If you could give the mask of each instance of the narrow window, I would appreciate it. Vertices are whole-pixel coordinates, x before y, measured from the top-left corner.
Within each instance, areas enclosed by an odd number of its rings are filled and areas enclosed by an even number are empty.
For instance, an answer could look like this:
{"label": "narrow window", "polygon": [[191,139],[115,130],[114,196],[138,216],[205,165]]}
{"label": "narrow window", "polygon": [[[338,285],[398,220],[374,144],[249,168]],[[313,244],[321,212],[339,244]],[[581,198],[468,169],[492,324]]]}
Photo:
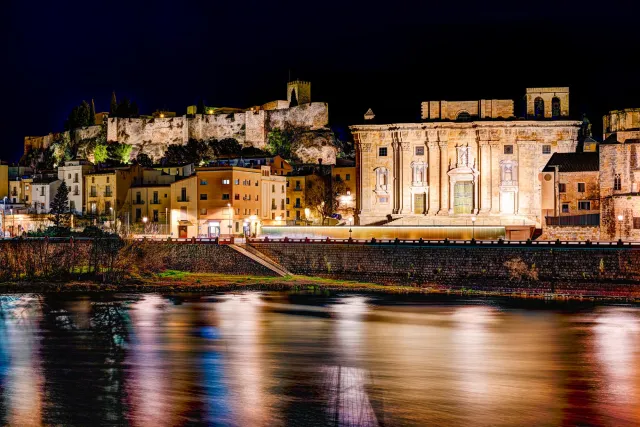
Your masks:
{"label": "narrow window", "polygon": [[513,145],[504,145],[504,154],[513,154]]}
{"label": "narrow window", "polygon": [[415,149],[415,155],[418,156],[423,156],[424,154],[424,146],[416,146]]}
{"label": "narrow window", "polygon": [[577,183],[577,191],[580,192],[585,192],[585,183]]}
{"label": "narrow window", "polygon": [[578,210],[590,210],[591,208],[591,202],[589,201],[579,201],[578,206]]}
{"label": "narrow window", "polygon": [[567,203],[563,203],[562,206],[562,213],[569,213],[569,204]]}
{"label": "narrow window", "polygon": [[200,194],[200,200],[207,200],[207,194]]}
{"label": "narrow window", "polygon": [[559,193],[566,193],[566,184],[564,183],[559,183],[558,185],[558,189]]}
{"label": "narrow window", "polygon": [[534,112],[535,118],[543,118],[544,116],[544,101],[541,97],[537,97],[534,101]]}
{"label": "narrow window", "polygon": [[387,147],[380,147],[379,150],[379,156],[382,157],[386,157],[387,155]]}
{"label": "narrow window", "polygon": [[553,97],[552,100],[552,118],[559,118],[561,114],[561,106],[560,99],[557,97]]}
{"label": "narrow window", "polygon": [[551,152],[551,145],[543,145],[542,148],[542,154],[550,154]]}
{"label": "narrow window", "polygon": [[621,190],[621,175],[619,174],[615,174],[614,177],[614,190],[619,191]]}

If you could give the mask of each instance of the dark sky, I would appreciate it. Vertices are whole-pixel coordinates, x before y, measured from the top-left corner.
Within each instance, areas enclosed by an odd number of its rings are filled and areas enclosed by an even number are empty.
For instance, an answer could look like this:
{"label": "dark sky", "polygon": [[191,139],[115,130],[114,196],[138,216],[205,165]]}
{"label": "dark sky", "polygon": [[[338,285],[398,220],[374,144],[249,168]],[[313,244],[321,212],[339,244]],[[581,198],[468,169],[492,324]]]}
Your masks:
{"label": "dark sky", "polygon": [[107,1],[52,1],[42,2],[10,0],[3,8],[3,95],[1,118],[0,159],[19,160],[24,135],[40,135],[61,129],[71,107],[94,97],[98,111],[108,110],[111,92],[136,100],[146,115],[162,107],[183,114],[186,107],[204,97],[208,105],[244,107],[284,98],[289,69],[293,77],[311,80],[313,100],[329,102],[332,125],[345,125],[359,121],[370,106],[381,120],[413,121],[419,117],[420,101],[442,99],[521,98],[527,86],[571,86],[571,114],[586,112],[600,134],[602,114],[611,109],[640,106],[640,7],[637,2],[497,1],[388,1],[384,3],[339,1],[296,2],[252,1]]}

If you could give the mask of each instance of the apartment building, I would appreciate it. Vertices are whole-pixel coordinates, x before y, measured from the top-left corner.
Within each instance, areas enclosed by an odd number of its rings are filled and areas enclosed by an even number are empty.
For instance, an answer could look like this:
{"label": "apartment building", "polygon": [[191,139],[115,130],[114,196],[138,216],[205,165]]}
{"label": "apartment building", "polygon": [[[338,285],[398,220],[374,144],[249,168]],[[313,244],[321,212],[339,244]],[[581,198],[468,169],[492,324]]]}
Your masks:
{"label": "apartment building", "polygon": [[86,210],[84,184],[84,176],[93,170],[93,164],[92,164],[86,160],[77,160],[65,161],[64,165],[58,167],[58,179],[64,181],[69,190],[69,196],[68,194],[70,212],[77,215],[82,215]]}
{"label": "apartment building", "polygon": [[170,194],[171,208],[169,212],[169,222],[171,225],[171,236],[179,238],[189,238],[198,236],[198,203],[197,196],[198,192],[197,175],[190,175],[192,176],[182,178],[170,184]]}
{"label": "apartment building", "polygon": [[285,219],[289,225],[306,225],[310,218],[310,209],[305,212],[306,206],[305,196],[306,182],[311,175],[307,175],[301,175],[287,176],[286,179]]}
{"label": "apartment building", "polygon": [[91,215],[118,216],[125,206],[129,189],[134,183],[142,183],[143,169],[140,165],[132,165],[124,167],[98,170],[85,174],[85,188],[86,212]]}
{"label": "apartment building", "polygon": [[33,213],[40,214],[50,213],[51,203],[62,183],[54,173],[44,173],[40,174],[34,175],[31,187],[31,202]]}
{"label": "apartment building", "polygon": [[272,170],[268,165],[261,167],[261,198],[260,220],[263,225],[286,225],[286,192],[287,180],[285,176],[272,174]]}

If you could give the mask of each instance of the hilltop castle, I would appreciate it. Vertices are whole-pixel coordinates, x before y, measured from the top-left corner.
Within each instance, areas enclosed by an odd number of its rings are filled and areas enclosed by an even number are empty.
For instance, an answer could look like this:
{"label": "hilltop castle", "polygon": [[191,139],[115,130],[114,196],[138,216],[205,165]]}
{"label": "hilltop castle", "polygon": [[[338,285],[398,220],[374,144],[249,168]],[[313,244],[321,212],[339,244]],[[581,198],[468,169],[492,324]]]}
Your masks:
{"label": "hilltop castle", "polygon": [[[287,83],[287,99],[274,101],[244,109],[234,108],[206,108],[203,114],[196,114],[196,106],[187,107],[187,114],[180,116],[171,113],[137,118],[102,118],[106,124],[106,138],[108,142],[126,143],[133,146],[132,159],[140,153],[145,153],[157,162],[162,157],[170,144],[185,144],[191,139],[201,140],[233,138],[245,146],[251,146],[262,149],[266,146],[268,133],[277,128],[282,129],[289,128],[295,130],[292,145],[292,153],[302,163],[317,163],[320,159],[325,164],[335,164],[336,150],[333,140],[333,134],[328,127],[328,103],[311,101],[311,84],[305,81],[295,80]],[[32,137],[25,137],[25,153],[32,149],[47,148],[55,138],[55,133],[46,136]],[[77,139],[90,138],[98,134],[100,126],[92,126],[75,131]]]}

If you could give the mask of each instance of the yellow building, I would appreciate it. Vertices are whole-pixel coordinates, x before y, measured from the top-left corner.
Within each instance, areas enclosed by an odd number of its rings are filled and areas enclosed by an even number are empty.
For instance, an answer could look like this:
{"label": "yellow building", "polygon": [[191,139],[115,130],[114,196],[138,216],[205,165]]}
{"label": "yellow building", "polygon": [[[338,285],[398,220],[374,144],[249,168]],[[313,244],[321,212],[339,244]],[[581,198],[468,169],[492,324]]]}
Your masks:
{"label": "yellow building", "polygon": [[356,171],[355,162],[347,161],[342,161],[332,168],[332,183],[337,205],[336,212],[341,215],[343,220],[350,224],[354,223],[355,206],[356,196]]}
{"label": "yellow building", "polygon": [[171,209],[171,184],[142,184],[133,186],[128,191],[126,204],[128,213],[127,224],[131,225],[131,231],[135,233],[148,234],[162,234],[166,236],[169,222],[169,212]]}
{"label": "yellow building", "polygon": [[169,216],[169,221],[171,225],[171,236],[177,238],[186,238],[197,237],[198,233],[198,203],[197,199],[198,187],[196,174],[179,180],[170,185],[170,192],[171,208]]}
{"label": "yellow building", "polygon": [[84,175],[85,183],[84,187],[87,210],[87,214],[92,215],[101,215],[109,217],[113,216],[118,217],[122,212],[126,202],[129,189],[133,184],[142,182],[143,168],[138,165],[94,171]]}
{"label": "yellow building", "polygon": [[8,165],[4,164],[0,164],[0,201],[5,197],[9,197],[9,169]]}
{"label": "yellow building", "polygon": [[286,225],[286,189],[287,181],[286,177],[278,174],[271,168],[264,165],[261,169],[261,211],[260,219],[263,225]]}
{"label": "yellow building", "polygon": [[285,177],[287,181],[286,192],[286,211],[285,218],[288,225],[305,225],[307,222],[307,215],[310,214],[310,210],[305,214],[306,203],[305,202],[305,196],[306,180],[308,176],[294,175]]}

